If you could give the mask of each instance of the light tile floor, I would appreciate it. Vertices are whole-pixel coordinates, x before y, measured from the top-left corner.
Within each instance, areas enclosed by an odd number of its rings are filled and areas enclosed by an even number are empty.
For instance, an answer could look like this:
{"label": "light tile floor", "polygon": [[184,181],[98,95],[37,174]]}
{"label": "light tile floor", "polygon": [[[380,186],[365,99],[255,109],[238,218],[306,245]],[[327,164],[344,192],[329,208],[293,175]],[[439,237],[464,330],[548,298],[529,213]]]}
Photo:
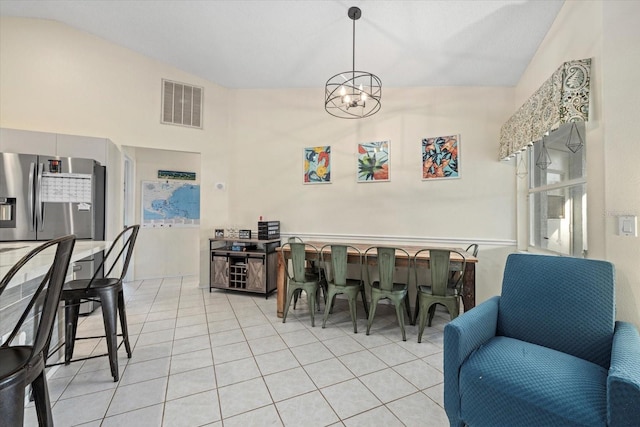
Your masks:
{"label": "light tile floor", "polygon": [[[402,342],[394,310],[385,305],[378,308],[371,334],[367,337],[364,310],[359,306],[358,333],[354,335],[346,301],[338,300],[324,330],[322,326],[322,313],[316,313],[316,327],[311,327],[305,300],[299,303],[296,310],[291,310],[285,324],[276,315],[276,297],[214,290],[198,289],[196,276],[139,281],[125,284],[126,305],[133,356],[128,360],[122,346],[119,352],[120,380],[113,383],[106,356],[55,368],[48,382],[54,419],[57,426],[324,426],[448,426],[443,406],[442,342],[444,326],[449,318],[447,313],[438,311],[432,327],[426,329],[421,343],[417,344],[417,326],[407,325],[407,342]],[[102,315],[98,311],[80,320],[78,336],[102,335]],[[105,340],[84,340],[77,343],[75,356],[106,353]],[[38,425],[32,403],[26,407],[26,425]]]}

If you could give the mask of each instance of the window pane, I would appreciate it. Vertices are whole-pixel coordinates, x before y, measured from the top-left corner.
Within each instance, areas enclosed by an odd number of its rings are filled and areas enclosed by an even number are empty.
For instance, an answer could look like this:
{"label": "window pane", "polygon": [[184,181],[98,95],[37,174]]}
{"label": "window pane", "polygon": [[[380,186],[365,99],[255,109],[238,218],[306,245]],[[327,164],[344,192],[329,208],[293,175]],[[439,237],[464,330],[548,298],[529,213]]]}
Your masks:
{"label": "window pane", "polygon": [[[579,143],[584,142],[584,122],[578,122],[574,128],[571,123],[563,125],[544,139],[544,148],[541,140],[535,143],[530,156],[530,166],[529,170],[533,172],[530,178],[530,188],[534,188],[553,184],[557,184],[571,180],[582,178],[586,176],[586,161],[585,156],[586,150],[584,146],[580,147]],[[544,170],[539,166],[542,161],[549,162]]]}
{"label": "window pane", "polygon": [[549,191],[534,192],[529,195],[531,225],[530,236],[530,245],[543,249],[552,251],[567,255],[582,257],[586,248],[586,184],[579,184]]}

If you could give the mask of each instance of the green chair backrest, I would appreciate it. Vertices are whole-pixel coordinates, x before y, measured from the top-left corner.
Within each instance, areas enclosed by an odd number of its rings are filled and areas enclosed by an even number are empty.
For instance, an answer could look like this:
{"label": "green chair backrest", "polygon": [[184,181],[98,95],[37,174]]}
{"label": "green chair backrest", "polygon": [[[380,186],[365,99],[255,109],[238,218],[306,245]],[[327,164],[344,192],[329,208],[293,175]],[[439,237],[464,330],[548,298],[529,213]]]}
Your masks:
{"label": "green chair backrest", "polygon": [[435,248],[419,250],[414,256],[414,268],[416,276],[416,285],[421,285],[418,275],[417,261],[421,254],[429,251],[429,266],[431,281],[431,286],[432,294],[438,296],[447,296],[447,289],[451,275],[451,254],[454,253],[459,255],[462,259],[461,272],[463,274],[458,275],[455,284],[455,288],[460,292],[460,287],[466,266],[466,259],[463,254],[455,250],[443,249],[436,249]]}
{"label": "green chair backrest", "polygon": [[377,256],[379,279],[381,289],[386,290],[393,290],[393,281],[395,270],[395,248],[379,247],[377,251],[378,255]]}
{"label": "green chair backrest", "polygon": [[[326,275],[329,281],[337,285],[346,285],[347,281],[348,262],[348,250],[350,249],[356,252],[359,258],[358,264],[360,269],[358,280],[361,280],[362,254],[358,249],[350,245],[330,244],[322,247],[320,251],[321,252],[322,264],[331,268],[325,268]],[[326,259],[329,255],[325,249],[330,249],[331,262],[328,264]]]}
{"label": "green chair backrest", "polygon": [[285,257],[285,268],[287,276],[291,279],[297,282],[306,282],[306,251],[310,248],[317,252],[317,248],[311,244],[296,242],[291,242],[281,246],[284,251],[289,247],[291,264],[291,269],[289,269],[289,264]]}
{"label": "green chair backrest", "polygon": [[[409,255],[404,249],[392,247],[370,247],[365,252],[365,263],[367,267],[367,279],[369,284],[372,283],[369,272],[371,267],[372,262],[371,258],[376,258],[376,260],[379,278],[379,285],[380,289],[388,291],[393,290],[394,278],[396,263],[396,252],[399,251],[405,255],[407,260],[410,259]],[[407,267],[407,277],[406,282],[402,282],[408,284],[409,274],[410,269]],[[376,251],[375,255],[371,252]]]}
{"label": "green chair backrest", "polygon": [[430,255],[430,259],[429,263],[431,280],[432,292],[433,295],[441,296],[445,296],[450,275],[450,250],[445,250],[433,249],[429,251]]}

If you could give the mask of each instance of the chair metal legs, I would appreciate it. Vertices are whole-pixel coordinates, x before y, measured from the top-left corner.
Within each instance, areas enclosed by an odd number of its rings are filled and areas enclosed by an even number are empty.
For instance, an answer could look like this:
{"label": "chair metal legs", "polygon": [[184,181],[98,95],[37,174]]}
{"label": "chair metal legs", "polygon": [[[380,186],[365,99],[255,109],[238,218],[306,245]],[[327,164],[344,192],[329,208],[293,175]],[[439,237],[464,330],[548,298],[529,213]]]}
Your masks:
{"label": "chair metal legs", "polygon": [[[354,331],[354,333],[357,333],[357,321],[356,312],[357,296],[359,292],[359,287],[346,287],[348,288],[341,287],[339,288],[334,285],[329,285],[323,320],[322,328],[325,328],[328,317],[332,311],[335,298],[338,294],[345,294],[348,298],[348,303]],[[364,301],[365,306],[366,308],[366,301]]]}
{"label": "chair metal legs", "polygon": [[369,306],[368,306],[366,294],[365,287],[363,284],[360,288],[360,291],[362,299],[366,317],[368,318],[369,312]]}
{"label": "chair metal legs", "polygon": [[285,323],[288,312],[293,298],[296,293],[300,293],[303,289],[307,295],[308,309],[310,314],[312,327],[316,326],[315,325],[314,316],[315,312],[316,300],[317,286],[303,286],[296,288],[291,288],[291,284],[288,291],[283,314],[283,323]]}
{"label": "chair metal legs", "polygon": [[286,322],[287,315],[290,307],[292,297],[292,293],[290,291],[287,295],[283,312],[283,323],[287,323]]}
{"label": "chair metal legs", "polygon": [[50,427],[54,426],[46,378],[46,374],[42,357],[30,368],[35,372],[28,373],[26,369],[11,378],[5,378],[3,383],[0,386],[0,426],[22,426],[24,423],[25,389],[29,384],[29,375],[39,371],[39,373],[31,383],[36,412],[39,426]]}
{"label": "chair metal legs", "polygon": [[405,315],[404,309],[401,304],[395,304],[396,313],[399,325],[402,333],[402,337],[403,341],[406,341],[406,337],[404,319],[404,313]]}
{"label": "chair metal legs", "polygon": [[377,307],[379,301],[379,297],[373,292],[372,293],[372,298],[368,316],[367,323],[366,335],[370,335],[370,330]]}
{"label": "chair metal legs", "polygon": [[74,299],[65,301],[65,323],[66,327],[65,334],[65,365],[70,364],[73,354],[75,342],[79,312],[80,299]]}
{"label": "chair metal legs", "polygon": [[[117,329],[118,317],[119,319],[124,343],[128,358],[131,358],[132,354],[129,340],[123,292],[114,288],[97,291],[101,302],[104,328],[111,373],[116,383],[119,379]],[[72,360],[77,329],[80,299],[66,300],[65,311],[66,334],[65,339],[65,364],[69,364]]]}
{"label": "chair metal legs", "polygon": [[26,370],[25,372],[8,380],[4,379],[0,386],[0,410],[2,422],[6,422],[10,426],[22,426],[24,422],[25,382]]}
{"label": "chair metal legs", "polygon": [[[374,319],[375,313],[379,300],[383,298],[387,298],[391,300],[395,308],[399,325],[401,330],[403,341],[406,341],[405,324],[404,322],[405,310],[410,310],[409,306],[408,295],[403,296],[404,303],[397,298],[392,298],[387,296],[383,297],[374,289],[372,291],[372,299],[368,318],[366,335],[370,335],[370,329]],[[405,312],[409,317],[411,319],[410,311]]]}
{"label": "chair metal legs", "polygon": [[[302,290],[301,288],[298,288],[294,294],[293,301],[293,308],[295,311],[297,302],[301,294]],[[319,285],[317,292],[317,293],[321,291],[321,289],[322,289],[325,305],[327,300],[327,295],[325,289],[320,286]],[[320,308],[320,300],[316,294],[316,301],[317,309],[319,312]]]}
{"label": "chair metal legs", "polygon": [[126,313],[124,301],[124,294],[122,290],[118,294],[118,309],[120,320],[121,329],[123,337],[124,343],[128,358],[131,358],[132,353],[128,336],[128,328],[126,318]]}
{"label": "chair metal legs", "polygon": [[[416,317],[418,317],[419,326],[418,337],[418,343],[421,343],[421,339],[426,325],[431,327],[437,304],[441,304],[446,307],[450,315],[451,320],[455,319],[459,314],[459,299],[443,299],[436,301],[418,293],[416,304]],[[414,324],[416,319],[414,316]]]}
{"label": "chair metal legs", "polygon": [[105,329],[105,337],[107,345],[112,376],[114,377],[114,382],[117,382],[119,378],[117,355],[117,294],[114,292],[100,292],[100,298],[102,307],[103,321]]}
{"label": "chair metal legs", "polygon": [[[32,383],[32,387],[38,421],[40,426],[54,426],[46,378],[46,373],[44,367],[41,372]],[[23,403],[24,405],[24,398]]]}

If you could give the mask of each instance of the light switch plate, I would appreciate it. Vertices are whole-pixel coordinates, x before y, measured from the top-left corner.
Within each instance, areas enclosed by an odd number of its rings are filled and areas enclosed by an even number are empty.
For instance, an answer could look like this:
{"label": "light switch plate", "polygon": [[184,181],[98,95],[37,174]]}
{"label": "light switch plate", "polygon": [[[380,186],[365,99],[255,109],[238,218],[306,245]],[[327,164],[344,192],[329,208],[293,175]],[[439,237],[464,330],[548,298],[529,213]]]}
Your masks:
{"label": "light switch plate", "polygon": [[634,216],[629,215],[625,216],[618,216],[618,234],[622,236],[628,236],[637,237],[637,216],[633,215]]}

